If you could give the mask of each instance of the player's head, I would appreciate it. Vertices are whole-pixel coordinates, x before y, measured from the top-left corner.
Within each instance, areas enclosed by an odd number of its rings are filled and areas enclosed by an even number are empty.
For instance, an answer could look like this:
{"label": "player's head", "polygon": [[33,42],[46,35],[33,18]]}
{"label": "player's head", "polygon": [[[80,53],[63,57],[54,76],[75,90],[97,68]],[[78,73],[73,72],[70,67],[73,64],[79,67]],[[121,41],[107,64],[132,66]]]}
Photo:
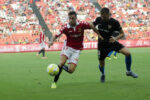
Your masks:
{"label": "player's head", "polygon": [[107,21],[109,21],[111,14],[108,8],[102,8],[100,12],[102,20]]}
{"label": "player's head", "polygon": [[69,23],[71,26],[75,26],[76,24],[77,17],[77,13],[75,11],[71,11],[68,13],[69,19]]}

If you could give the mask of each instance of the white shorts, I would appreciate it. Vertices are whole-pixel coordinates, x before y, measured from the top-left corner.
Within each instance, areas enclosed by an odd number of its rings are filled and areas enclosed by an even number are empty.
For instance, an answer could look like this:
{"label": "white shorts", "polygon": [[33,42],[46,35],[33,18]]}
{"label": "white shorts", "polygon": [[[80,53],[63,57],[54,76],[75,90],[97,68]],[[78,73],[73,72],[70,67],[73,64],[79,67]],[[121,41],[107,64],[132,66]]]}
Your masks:
{"label": "white shorts", "polygon": [[46,47],[46,46],[44,42],[40,43],[41,50],[42,49]]}
{"label": "white shorts", "polygon": [[70,63],[77,65],[80,54],[81,50],[77,50],[70,47],[64,45],[64,47],[63,47],[61,52],[61,56],[66,56],[68,59],[68,64],[72,64]]}

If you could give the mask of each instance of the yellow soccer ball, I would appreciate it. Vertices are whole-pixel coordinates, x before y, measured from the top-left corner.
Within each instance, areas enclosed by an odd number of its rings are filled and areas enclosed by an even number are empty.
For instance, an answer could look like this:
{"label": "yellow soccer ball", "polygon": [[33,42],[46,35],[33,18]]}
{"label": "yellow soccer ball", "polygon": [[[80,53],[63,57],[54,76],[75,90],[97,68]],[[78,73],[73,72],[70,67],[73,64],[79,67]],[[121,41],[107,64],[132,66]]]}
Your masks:
{"label": "yellow soccer ball", "polygon": [[48,64],[47,70],[48,74],[52,76],[56,76],[59,72],[59,68],[58,65],[54,64],[50,64],[49,66]]}

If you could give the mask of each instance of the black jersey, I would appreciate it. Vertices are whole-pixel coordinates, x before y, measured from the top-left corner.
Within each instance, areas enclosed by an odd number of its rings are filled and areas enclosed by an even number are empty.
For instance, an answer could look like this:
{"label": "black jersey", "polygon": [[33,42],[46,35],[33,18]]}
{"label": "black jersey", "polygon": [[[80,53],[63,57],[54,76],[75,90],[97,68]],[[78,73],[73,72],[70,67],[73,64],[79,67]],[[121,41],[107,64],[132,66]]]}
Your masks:
{"label": "black jersey", "polygon": [[99,37],[98,42],[98,47],[102,47],[100,46],[105,47],[109,47],[109,46],[113,44],[109,42],[110,37],[112,36],[115,31],[119,31],[123,28],[119,25],[121,24],[116,20],[112,18],[110,18],[110,20],[106,22],[101,19],[101,17],[97,17],[95,21],[93,22],[94,26],[96,26],[97,27],[99,32],[104,39],[103,42]]}

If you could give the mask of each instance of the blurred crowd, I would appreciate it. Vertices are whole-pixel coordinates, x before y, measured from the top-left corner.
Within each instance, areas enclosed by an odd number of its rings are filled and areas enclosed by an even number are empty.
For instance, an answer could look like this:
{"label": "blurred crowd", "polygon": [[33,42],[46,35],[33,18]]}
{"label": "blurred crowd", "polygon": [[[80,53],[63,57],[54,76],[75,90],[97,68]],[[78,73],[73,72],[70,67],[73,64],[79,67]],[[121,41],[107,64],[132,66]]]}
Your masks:
{"label": "blurred crowd", "polygon": [[126,39],[150,39],[150,8],[150,1],[148,0],[99,0],[99,4],[103,7],[107,7],[111,9],[112,13],[112,17],[113,17],[119,20],[121,23],[123,27],[126,34]]}
{"label": "blurred crowd", "polygon": [[[38,20],[33,12],[31,6],[30,8],[29,0],[0,0],[0,44],[21,44],[38,43],[39,39],[39,35],[40,31],[42,31],[40,26]],[[101,7],[106,7],[110,8],[113,17],[119,20],[125,32],[126,38],[127,39],[150,39],[150,1],[148,0],[98,0],[98,4],[99,3]],[[79,20],[86,21],[90,22],[95,20],[95,18],[99,16],[99,10],[88,0],[37,0],[36,4],[42,15],[50,31],[55,35],[64,24],[68,22],[68,18],[67,15],[69,11],[73,10],[77,11]],[[92,30],[87,30],[85,33],[84,41],[97,41],[97,37]],[[65,36],[61,36],[58,41],[62,43],[65,38]]]}

